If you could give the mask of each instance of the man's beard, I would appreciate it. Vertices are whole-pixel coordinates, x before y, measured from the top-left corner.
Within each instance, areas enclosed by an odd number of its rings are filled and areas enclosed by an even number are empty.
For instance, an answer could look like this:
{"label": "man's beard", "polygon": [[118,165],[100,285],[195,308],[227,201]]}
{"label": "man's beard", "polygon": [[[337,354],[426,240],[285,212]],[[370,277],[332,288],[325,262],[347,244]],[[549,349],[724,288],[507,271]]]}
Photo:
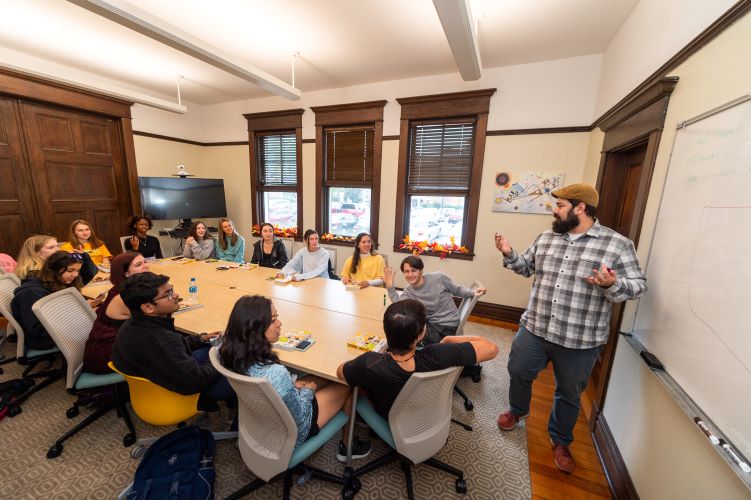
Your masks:
{"label": "man's beard", "polygon": [[566,220],[561,219],[554,216],[554,220],[552,223],[552,228],[554,232],[562,234],[570,231],[578,226],[580,222],[579,216],[570,212]]}

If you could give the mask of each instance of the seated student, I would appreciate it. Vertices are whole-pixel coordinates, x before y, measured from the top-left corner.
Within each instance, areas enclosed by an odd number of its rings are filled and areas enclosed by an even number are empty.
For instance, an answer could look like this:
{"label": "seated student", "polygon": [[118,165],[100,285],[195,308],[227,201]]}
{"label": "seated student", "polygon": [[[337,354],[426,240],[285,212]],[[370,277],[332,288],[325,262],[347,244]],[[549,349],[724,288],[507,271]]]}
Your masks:
{"label": "seated student", "polygon": [[91,373],[103,374],[112,373],[107,364],[111,358],[112,348],[119,328],[130,316],[130,311],[125,305],[120,294],[120,288],[125,279],[129,276],[148,271],[150,266],[142,254],[135,252],[125,252],[114,257],[111,262],[111,268],[110,281],[113,286],[109,291],[106,298],[97,309],[97,315],[85,345],[83,360],[83,371]]}
{"label": "seated student", "polygon": [[341,274],[341,280],[346,285],[353,284],[363,288],[370,286],[383,286],[385,263],[384,258],[373,249],[372,240],[371,236],[367,233],[361,233],[356,236],[354,253],[345,262]]}
{"label": "seated student", "polygon": [[[349,414],[351,405],[350,395],[352,390],[344,384],[330,383],[322,379],[310,377],[295,380],[285,366],[279,363],[279,358],[270,345],[279,339],[282,323],[279,318],[276,308],[270,299],[258,295],[241,297],[236,303],[231,314],[223,337],[219,355],[223,366],[237,373],[267,379],[279,394],[296,422],[298,430],[296,446],[300,446],[309,438],[314,436],[341,410]],[[365,457],[370,451],[370,443],[359,444],[358,453]]]}
{"label": "seated student", "polygon": [[147,234],[147,231],[153,228],[153,223],[151,217],[142,215],[133,215],[128,222],[128,226],[132,232],[132,237],[125,241],[124,247],[126,251],[133,251],[138,252],[146,258],[154,258],[159,259],[163,258],[160,242],[158,238]]}
{"label": "seated student", "polygon": [[[41,350],[55,347],[55,343],[46,331],[32,310],[32,306],[40,299],[53,293],[72,286],[80,289],[82,285],[79,275],[82,259],[80,255],[61,251],[57,251],[46,259],[40,271],[33,273],[22,280],[21,285],[14,292],[14,296],[11,302],[11,311],[14,317],[24,331],[26,348]],[[103,298],[89,301],[92,307],[97,307]]]}
{"label": "seated student", "polygon": [[216,401],[225,400],[231,408],[236,404],[236,397],[227,380],[216,371],[208,360],[209,340],[220,332],[184,336],[176,331],[172,314],[179,309],[179,296],[169,282],[169,277],[148,272],[128,276],[121,286],[120,295],[132,316],[121,326],[112,349],[112,362],[118,370],[127,374],[146,378],[156,384],[174,392],[185,395],[200,393],[199,407],[214,407]]}
{"label": "seated student", "polygon": [[22,246],[17,259],[17,264],[15,272],[18,278],[22,280],[35,272],[39,271],[49,256],[58,251],[58,243],[55,237],[47,235],[35,235],[27,238]]}
{"label": "seated student", "polygon": [[401,269],[409,285],[400,296],[393,287],[395,272],[392,268],[386,268],[384,281],[390,298],[392,302],[407,299],[417,299],[425,306],[427,313],[427,334],[425,340],[426,344],[439,342],[448,335],[455,335],[460,321],[458,309],[452,297],[472,298],[476,295],[482,295],[486,293],[486,288],[470,289],[456,284],[445,274],[441,272],[423,274],[424,264],[420,258],[414,255],[410,255],[402,260]]}
{"label": "seated student", "polygon": [[289,261],[284,245],[280,239],[274,237],[274,227],[269,223],[262,223],[260,227],[261,229],[261,240],[256,241],[253,246],[253,255],[250,263],[257,264],[262,267],[282,269]]}
{"label": "seated student", "polygon": [[208,231],[204,223],[200,221],[196,221],[191,224],[189,235],[186,239],[183,254],[184,257],[191,258],[198,260],[203,260],[215,257],[215,242],[213,237]]}
{"label": "seated student", "polygon": [[367,393],[368,398],[379,415],[386,419],[393,404],[402,388],[413,372],[422,372],[435,371],[455,366],[472,366],[477,363],[490,360],[498,355],[498,347],[490,341],[481,337],[463,336],[447,336],[439,343],[418,349],[417,346],[426,334],[426,310],[422,303],[413,299],[405,299],[390,305],[385,312],[383,323],[388,346],[387,353],[367,352],[339,366],[336,375],[351,386],[361,386]]}
{"label": "seated student", "polygon": [[307,229],[304,234],[304,241],[307,247],[299,250],[294,256],[281,270],[276,277],[283,277],[292,275],[295,281],[300,281],[318,277],[329,278],[329,254],[325,249],[319,246],[319,237],[316,231],[312,229]]}
{"label": "seated student", "polygon": [[216,247],[216,258],[220,260],[232,262],[244,263],[245,239],[234,230],[234,226],[231,220],[224,218],[219,221],[219,241]]}
{"label": "seated student", "polygon": [[88,253],[95,266],[103,265],[109,268],[109,260],[112,256],[104,243],[97,237],[90,224],[83,220],[74,220],[70,227],[69,236],[69,240],[60,246],[60,250],[77,253]]}

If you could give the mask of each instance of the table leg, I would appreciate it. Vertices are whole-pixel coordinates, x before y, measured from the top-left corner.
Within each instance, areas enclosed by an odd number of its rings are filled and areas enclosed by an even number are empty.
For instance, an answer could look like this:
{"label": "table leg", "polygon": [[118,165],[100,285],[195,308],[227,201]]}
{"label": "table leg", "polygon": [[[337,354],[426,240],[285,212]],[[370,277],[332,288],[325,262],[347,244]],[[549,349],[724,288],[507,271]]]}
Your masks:
{"label": "table leg", "polygon": [[352,397],[352,404],[351,413],[348,432],[347,445],[347,456],[346,467],[351,469],[352,461],[352,449],[354,437],[354,431],[356,416],[356,409],[358,393],[359,388],[357,386],[353,388]]}

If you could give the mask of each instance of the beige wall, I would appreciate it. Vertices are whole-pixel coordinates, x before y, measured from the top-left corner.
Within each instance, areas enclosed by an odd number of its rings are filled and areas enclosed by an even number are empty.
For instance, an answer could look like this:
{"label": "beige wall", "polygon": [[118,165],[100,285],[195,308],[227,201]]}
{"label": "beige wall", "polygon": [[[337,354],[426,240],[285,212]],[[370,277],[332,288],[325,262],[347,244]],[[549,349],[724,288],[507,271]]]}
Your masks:
{"label": "beige wall", "polygon": [[[749,498],[750,492],[718,454],[716,450],[686,416],[628,343],[621,341],[618,346],[604,411],[614,437],[641,498]],[[648,200],[638,252],[643,264],[647,259],[674,137],[676,124],[746,93],[751,89],[751,66],[748,62],[748,48],[751,44],[751,16],[747,15],[673,72],[680,80],[671,97]],[[600,158],[589,154],[585,172],[597,172],[596,163]],[[602,145],[602,134],[595,138],[599,145],[590,147],[596,149]]]}

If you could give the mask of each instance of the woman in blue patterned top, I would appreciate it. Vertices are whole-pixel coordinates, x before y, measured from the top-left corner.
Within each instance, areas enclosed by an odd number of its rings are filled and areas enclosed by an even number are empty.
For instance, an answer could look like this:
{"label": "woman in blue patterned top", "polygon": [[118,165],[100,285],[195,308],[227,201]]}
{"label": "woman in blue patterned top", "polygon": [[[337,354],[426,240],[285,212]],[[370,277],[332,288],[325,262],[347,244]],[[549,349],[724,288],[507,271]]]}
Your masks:
{"label": "woman in blue patterned top", "polygon": [[316,434],[340,409],[349,414],[351,388],[345,385],[307,377],[295,380],[286,367],[280,364],[278,356],[273,352],[271,344],[279,339],[282,324],[279,319],[277,311],[270,299],[259,295],[242,297],[236,302],[229,319],[220,352],[220,358],[223,366],[238,373],[266,378],[280,395],[298,425],[297,447],[308,439]]}

